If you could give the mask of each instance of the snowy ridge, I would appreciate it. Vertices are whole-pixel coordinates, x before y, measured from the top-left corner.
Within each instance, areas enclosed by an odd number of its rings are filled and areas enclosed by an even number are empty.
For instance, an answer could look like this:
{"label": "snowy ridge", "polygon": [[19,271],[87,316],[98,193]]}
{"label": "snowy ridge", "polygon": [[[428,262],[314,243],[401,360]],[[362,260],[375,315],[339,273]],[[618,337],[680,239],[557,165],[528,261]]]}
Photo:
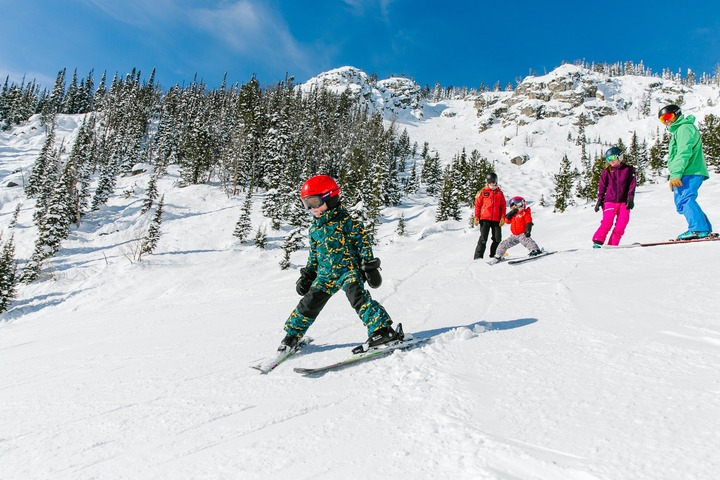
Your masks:
{"label": "snowy ridge", "polygon": [[[295,252],[290,270],[279,270],[281,232],[270,232],[269,250],[236,244],[231,234],[243,201],[208,185],[176,188],[177,172],[171,170],[157,185],[165,195],[166,211],[159,248],[140,263],[131,263],[125,254],[148,220],[139,214],[148,173],[121,179],[107,207],[95,212],[69,237],[41,280],[21,288],[11,310],[0,317],[0,393],[0,477],[11,479],[123,479],[414,478],[560,480],[689,480],[714,478],[720,469],[720,304],[716,284],[720,245],[714,242],[643,249],[592,250],[591,237],[601,218],[588,206],[573,207],[561,215],[535,204],[533,238],[547,250],[578,250],[510,268],[471,260],[478,234],[466,221],[434,223],[436,201],[419,195],[383,212],[375,254],[383,260],[383,286],[370,292],[408,332],[429,340],[424,346],[320,378],[305,378],[292,372],[294,366],[338,361],[367,334],[342,294],[333,297],[310,331],[316,341],[267,376],[247,367],[273,353],[283,336],[282,325],[299,298],[293,287],[307,252]],[[454,100],[427,106],[425,120],[405,123],[412,138],[425,138],[437,151],[453,153],[476,147],[496,159],[503,192],[536,200],[548,187],[558,153],[576,151],[559,119],[543,119],[503,144],[504,130],[499,124],[481,134],[472,101]],[[18,258],[27,258],[33,248],[32,203],[6,181],[27,170],[45,139],[35,122],[0,134],[0,225],[4,236],[15,233]],[[665,183],[641,186],[623,243],[664,239],[685,230]],[[649,133],[656,125],[628,110],[600,118],[587,135],[611,138],[644,125]],[[719,228],[720,182],[715,174],[701,189],[699,202]],[[57,136],[70,139],[82,119],[62,116]],[[522,167],[507,163],[507,157],[525,152],[532,158]],[[699,114],[718,110],[685,94]],[[532,148],[521,140],[534,129],[543,129]],[[17,204],[22,205],[16,228],[7,227]],[[406,220],[406,236],[395,234],[400,215]],[[252,223],[261,223],[258,197]],[[525,254],[519,245],[510,254]]]}

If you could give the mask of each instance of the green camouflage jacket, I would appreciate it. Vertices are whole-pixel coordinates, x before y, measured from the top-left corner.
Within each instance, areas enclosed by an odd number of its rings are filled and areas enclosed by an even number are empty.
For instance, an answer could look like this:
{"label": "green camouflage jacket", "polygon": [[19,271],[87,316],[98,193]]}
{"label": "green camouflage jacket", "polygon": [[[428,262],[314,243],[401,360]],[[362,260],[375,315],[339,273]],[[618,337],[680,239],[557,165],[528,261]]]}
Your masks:
{"label": "green camouflage jacket", "polygon": [[306,268],[318,273],[313,285],[321,290],[332,293],[347,283],[355,281],[362,281],[362,275],[360,269],[360,260],[372,260],[373,254],[370,241],[361,222],[352,218],[346,209],[340,205],[334,209],[324,212],[322,216],[316,218],[309,230],[310,250]]}

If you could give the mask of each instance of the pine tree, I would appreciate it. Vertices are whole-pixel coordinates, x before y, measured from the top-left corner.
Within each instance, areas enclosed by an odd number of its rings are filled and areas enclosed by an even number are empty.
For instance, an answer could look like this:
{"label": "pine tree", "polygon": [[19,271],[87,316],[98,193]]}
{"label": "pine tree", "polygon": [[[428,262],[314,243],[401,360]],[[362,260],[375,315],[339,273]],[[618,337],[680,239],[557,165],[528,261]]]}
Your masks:
{"label": "pine tree", "polygon": [[417,166],[416,162],[414,162],[411,170],[407,178],[407,181],[405,187],[405,194],[414,194],[418,192],[419,188],[419,181],[417,171]]}
{"label": "pine tree", "polygon": [[636,171],[636,176],[638,185],[643,185],[646,181],[646,167],[649,163],[647,147],[646,142],[640,143],[637,133],[634,130],[630,146],[624,155],[626,163],[635,167]]}
{"label": "pine tree", "polygon": [[84,93],[79,85],[77,73],[77,69],[74,69],[70,84],[63,102],[62,112],[68,114],[74,114],[81,113]]}
{"label": "pine tree", "polygon": [[486,182],[487,175],[494,171],[494,167],[486,158],[481,156],[477,150],[473,150],[467,162],[462,165],[463,170],[459,172],[461,176],[460,185],[462,192],[463,203],[469,206],[473,206],[477,192],[483,188]]}
{"label": "pine tree", "polygon": [[704,117],[704,121],[699,128],[701,134],[703,147],[703,154],[708,165],[714,167],[715,173],[720,173],[720,118],[712,114],[709,114]]}
{"label": "pine tree", "polygon": [[668,142],[669,140],[667,131],[664,131],[662,137],[659,137],[654,144],[650,147],[649,154],[649,167],[655,176],[659,176],[666,165],[666,158],[668,151]]}
{"label": "pine tree", "polygon": [[161,236],[161,228],[164,203],[164,194],[159,200],[157,208],[150,225],[146,237],[143,239],[140,251],[140,257],[145,254],[151,254],[155,251],[158,242]]}
{"label": "pine tree", "polygon": [[91,210],[95,211],[100,209],[101,206],[106,204],[114,190],[117,179],[117,174],[118,166],[115,159],[111,158],[108,163],[101,167],[99,179],[91,205]]}
{"label": "pine tree", "polygon": [[8,241],[4,243],[0,256],[0,313],[6,311],[8,307],[15,297],[17,280],[17,264],[14,256],[15,252],[14,237],[11,237]]}
{"label": "pine tree", "polygon": [[596,197],[592,187],[592,177],[593,173],[592,169],[592,165],[587,154],[587,139],[585,129],[588,121],[585,115],[581,114],[578,119],[577,123],[578,127],[578,136],[575,144],[581,147],[581,162],[582,172],[579,176],[576,192],[579,198],[590,199]]}
{"label": "pine tree", "polygon": [[602,156],[598,155],[594,157],[591,169],[591,174],[589,182],[587,186],[588,195],[586,198],[589,200],[594,201],[597,197],[599,182],[602,171],[607,167],[607,163]]}
{"label": "pine tree", "polygon": [[156,200],[158,195],[157,184],[158,174],[154,173],[148,182],[148,185],[146,190],[146,194],[143,202],[143,206],[140,212],[142,215],[151,209],[155,200]]}
{"label": "pine tree", "polygon": [[255,246],[261,249],[265,249],[267,245],[267,234],[265,226],[258,226],[255,236],[254,241]]}
{"label": "pine tree", "polygon": [[558,174],[554,175],[555,185],[555,197],[554,212],[564,212],[568,206],[575,204],[572,197],[573,186],[574,182],[579,175],[577,169],[573,169],[567,155],[564,155],[560,165]]}
{"label": "pine tree", "polygon": [[398,220],[398,224],[395,231],[396,235],[400,236],[404,236],[405,234],[406,226],[406,222],[404,214],[401,214],[400,218]]}
{"label": "pine tree", "polygon": [[248,190],[237,222],[233,234],[241,242],[245,240],[250,232],[252,227],[251,223],[252,201],[252,188],[248,188]]}
{"label": "pine tree", "polygon": [[447,165],[444,170],[442,186],[435,220],[438,222],[450,219],[461,220],[461,211],[459,197],[460,197],[457,180],[456,171],[451,165]]}
{"label": "pine tree", "polygon": [[93,171],[95,167],[96,143],[96,134],[95,129],[96,123],[96,119],[95,115],[91,114],[85,117],[82,124],[79,129],[68,160],[67,167],[72,170],[71,174],[74,178],[75,185],[73,189],[74,211],[74,222],[79,225],[82,215],[84,215],[87,209],[90,196],[90,187]]}
{"label": "pine tree", "polygon": [[443,175],[442,169],[440,165],[440,160],[439,156],[436,152],[435,155],[427,159],[423,166],[426,188],[426,193],[431,196],[437,195],[440,190],[440,182],[442,181]]}
{"label": "pine tree", "polygon": [[283,257],[280,264],[282,270],[286,270],[290,265],[290,257],[293,252],[300,250],[303,246],[303,236],[301,227],[297,227],[292,229],[285,238],[282,246],[283,252]]}
{"label": "pine tree", "polygon": [[25,193],[30,197],[36,196],[40,191],[42,182],[47,176],[48,166],[54,151],[55,133],[55,123],[50,123],[46,139],[34,164],[25,187]]}
{"label": "pine tree", "polygon": [[54,86],[50,96],[43,106],[41,114],[41,125],[50,125],[54,123],[56,115],[62,111],[65,94],[65,79],[66,69],[64,69],[59,72]]}
{"label": "pine tree", "polygon": [[8,228],[12,229],[16,226],[21,208],[21,204],[19,202],[16,207],[11,218],[11,220],[8,226]]}

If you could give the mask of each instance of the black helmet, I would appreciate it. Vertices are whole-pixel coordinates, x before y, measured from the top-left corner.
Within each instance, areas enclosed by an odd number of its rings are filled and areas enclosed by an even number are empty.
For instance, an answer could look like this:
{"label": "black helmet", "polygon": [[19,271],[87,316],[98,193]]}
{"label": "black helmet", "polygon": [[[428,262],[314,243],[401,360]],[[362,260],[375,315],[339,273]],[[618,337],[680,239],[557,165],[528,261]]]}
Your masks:
{"label": "black helmet", "polygon": [[491,184],[497,184],[497,182],[498,178],[496,173],[492,172],[491,172],[486,175],[486,183]]}
{"label": "black helmet", "polygon": [[619,156],[623,154],[623,150],[616,146],[613,146],[605,152],[605,157],[606,159],[611,156]]}
{"label": "black helmet", "polygon": [[677,117],[681,116],[682,114],[680,107],[674,104],[670,104],[662,108],[658,113],[658,118],[659,118],[666,114],[671,113],[675,115]]}

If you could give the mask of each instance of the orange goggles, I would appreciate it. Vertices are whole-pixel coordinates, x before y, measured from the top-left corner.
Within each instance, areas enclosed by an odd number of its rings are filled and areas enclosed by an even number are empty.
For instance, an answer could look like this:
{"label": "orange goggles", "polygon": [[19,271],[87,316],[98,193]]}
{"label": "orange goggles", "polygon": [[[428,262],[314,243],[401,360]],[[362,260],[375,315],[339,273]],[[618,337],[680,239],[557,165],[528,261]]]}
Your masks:
{"label": "orange goggles", "polygon": [[664,123],[665,122],[672,120],[676,118],[676,114],[674,113],[670,112],[664,114],[659,117],[659,120]]}

